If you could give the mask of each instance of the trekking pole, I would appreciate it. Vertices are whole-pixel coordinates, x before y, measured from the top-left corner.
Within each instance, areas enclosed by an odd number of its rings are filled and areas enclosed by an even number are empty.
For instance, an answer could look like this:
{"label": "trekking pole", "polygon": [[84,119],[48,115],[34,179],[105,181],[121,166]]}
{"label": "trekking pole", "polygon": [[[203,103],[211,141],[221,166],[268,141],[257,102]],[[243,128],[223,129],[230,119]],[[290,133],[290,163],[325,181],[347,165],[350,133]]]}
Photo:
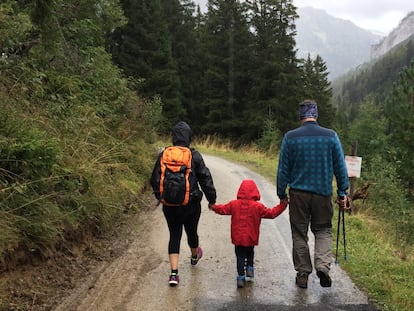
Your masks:
{"label": "trekking pole", "polygon": [[338,254],[339,238],[340,231],[341,215],[341,207],[339,206],[338,212],[339,210],[338,217],[337,231],[336,246],[336,256],[335,263],[338,264]]}
{"label": "trekking pole", "polygon": [[341,208],[342,214],[343,233],[344,252],[344,254],[343,259],[345,260],[347,259],[346,250],[346,238],[345,221],[345,216],[344,212],[345,208]]}
{"label": "trekking pole", "polygon": [[339,201],[337,201],[339,206],[338,220],[337,231],[336,251],[336,256],[335,263],[338,264],[338,258],[339,238],[340,233],[341,217],[342,219],[342,231],[343,235],[344,253],[343,259],[345,260],[347,259],[346,250],[346,239],[345,220],[345,209],[350,209],[350,203],[347,199],[345,205],[346,206],[341,206]]}

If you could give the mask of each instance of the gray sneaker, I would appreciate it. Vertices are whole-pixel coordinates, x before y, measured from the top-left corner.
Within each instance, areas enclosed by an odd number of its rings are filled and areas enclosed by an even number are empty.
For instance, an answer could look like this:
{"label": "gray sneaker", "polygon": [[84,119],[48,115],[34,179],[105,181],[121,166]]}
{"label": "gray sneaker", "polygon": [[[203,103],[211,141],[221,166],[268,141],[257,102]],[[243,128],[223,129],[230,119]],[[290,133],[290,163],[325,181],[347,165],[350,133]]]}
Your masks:
{"label": "gray sneaker", "polygon": [[246,283],[246,279],[244,275],[242,276],[238,275],[240,276],[237,276],[237,288],[242,288],[244,287]]}
{"label": "gray sneaker", "polygon": [[254,267],[252,266],[247,266],[246,269],[246,277],[250,278],[254,278]]}

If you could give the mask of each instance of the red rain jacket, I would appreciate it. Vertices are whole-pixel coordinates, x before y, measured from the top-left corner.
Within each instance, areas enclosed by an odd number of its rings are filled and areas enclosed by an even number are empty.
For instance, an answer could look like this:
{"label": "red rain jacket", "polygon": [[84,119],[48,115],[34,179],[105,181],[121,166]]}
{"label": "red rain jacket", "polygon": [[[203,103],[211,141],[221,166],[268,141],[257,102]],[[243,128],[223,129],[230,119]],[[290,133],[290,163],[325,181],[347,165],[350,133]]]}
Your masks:
{"label": "red rain jacket", "polygon": [[272,208],[268,208],[260,202],[260,193],[255,182],[252,180],[243,180],[238,191],[236,200],[233,200],[226,204],[215,204],[212,208],[216,213],[224,215],[231,215],[231,237],[233,245],[244,246],[253,246],[258,245],[260,226],[262,218],[268,218],[273,219],[282,213],[287,208],[287,203],[284,202]]}

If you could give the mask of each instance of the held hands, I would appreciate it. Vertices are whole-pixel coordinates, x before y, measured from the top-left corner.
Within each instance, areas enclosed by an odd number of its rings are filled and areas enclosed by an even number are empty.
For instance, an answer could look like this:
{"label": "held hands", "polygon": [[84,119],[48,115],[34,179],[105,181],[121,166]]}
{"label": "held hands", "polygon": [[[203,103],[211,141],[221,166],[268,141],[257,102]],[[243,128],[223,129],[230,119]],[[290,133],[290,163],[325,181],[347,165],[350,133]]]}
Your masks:
{"label": "held hands", "polygon": [[289,205],[289,197],[288,196],[284,197],[286,198],[280,199],[280,204],[287,205],[285,206]]}
{"label": "held hands", "polygon": [[209,209],[212,210],[213,210],[213,208],[214,204],[209,203],[208,206]]}

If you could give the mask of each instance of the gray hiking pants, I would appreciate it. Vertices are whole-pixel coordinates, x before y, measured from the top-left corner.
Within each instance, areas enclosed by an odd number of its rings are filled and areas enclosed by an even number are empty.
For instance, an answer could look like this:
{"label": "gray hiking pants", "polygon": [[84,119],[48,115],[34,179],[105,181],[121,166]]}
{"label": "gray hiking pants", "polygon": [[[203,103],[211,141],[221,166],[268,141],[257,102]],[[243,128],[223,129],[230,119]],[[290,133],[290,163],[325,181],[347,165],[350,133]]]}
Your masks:
{"label": "gray hiking pants", "polygon": [[312,271],[312,266],[308,242],[308,233],[309,223],[312,232],[315,238],[314,257],[314,263],[316,271],[321,270],[325,272],[329,272],[332,259],[332,227],[333,207],[331,197],[323,196],[307,192],[291,189],[289,193],[290,200],[289,205],[289,213],[292,235],[293,245],[293,249],[292,253],[294,266],[296,271],[310,274]]}

